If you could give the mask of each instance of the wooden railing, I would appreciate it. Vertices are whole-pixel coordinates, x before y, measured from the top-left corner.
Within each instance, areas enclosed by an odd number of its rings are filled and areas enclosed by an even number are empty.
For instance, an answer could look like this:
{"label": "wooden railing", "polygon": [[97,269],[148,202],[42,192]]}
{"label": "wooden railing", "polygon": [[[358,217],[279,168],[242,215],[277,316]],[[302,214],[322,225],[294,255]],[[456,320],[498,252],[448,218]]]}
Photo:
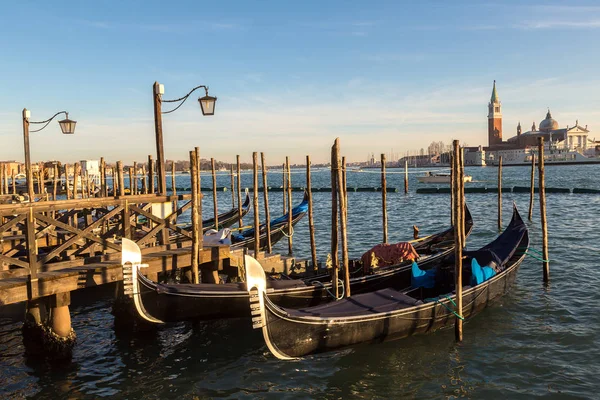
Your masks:
{"label": "wooden railing", "polygon": [[[17,275],[30,275],[32,280],[37,278],[37,272],[86,264],[86,259],[122,251],[118,238],[125,237],[133,240],[142,248],[169,244],[175,235],[180,240],[192,240],[192,231],[176,225],[176,219],[191,207],[191,195],[168,196],[146,195],[78,199],[18,204],[0,204],[0,239],[2,243],[0,255],[0,271],[20,270]],[[152,212],[152,208],[166,210],[166,215],[158,215]]]}

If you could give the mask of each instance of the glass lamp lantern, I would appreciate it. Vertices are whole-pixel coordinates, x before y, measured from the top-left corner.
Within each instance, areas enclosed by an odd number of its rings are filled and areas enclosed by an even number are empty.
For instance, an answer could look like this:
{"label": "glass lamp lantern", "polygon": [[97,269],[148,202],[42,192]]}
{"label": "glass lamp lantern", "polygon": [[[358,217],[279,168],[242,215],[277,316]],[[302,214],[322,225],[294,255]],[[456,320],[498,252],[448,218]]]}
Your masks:
{"label": "glass lamp lantern", "polygon": [[208,94],[198,99],[203,115],[207,116],[211,116],[214,115],[215,108],[215,104],[217,99],[216,97],[208,96]]}
{"label": "glass lamp lantern", "polygon": [[74,134],[76,123],[76,121],[68,119],[68,113],[66,117],[64,120],[59,121],[59,124],[63,134]]}

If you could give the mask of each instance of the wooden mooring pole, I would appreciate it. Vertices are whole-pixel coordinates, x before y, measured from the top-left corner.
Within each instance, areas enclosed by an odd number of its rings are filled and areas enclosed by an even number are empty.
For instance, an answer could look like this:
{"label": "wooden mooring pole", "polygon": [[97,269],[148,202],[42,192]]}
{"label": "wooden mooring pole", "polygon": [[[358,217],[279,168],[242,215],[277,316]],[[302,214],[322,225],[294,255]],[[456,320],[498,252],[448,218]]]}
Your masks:
{"label": "wooden mooring pole", "polygon": [[232,163],[230,167],[231,191],[232,205],[232,209],[235,208],[235,189],[234,174],[233,165]]}
{"label": "wooden mooring pole", "polygon": [[293,218],[292,213],[292,193],[291,174],[290,165],[288,156],[286,156],[287,183],[287,192],[288,214],[288,254],[289,256],[293,255],[293,229],[292,222]]}
{"label": "wooden mooring pole", "polygon": [[382,215],[383,243],[386,244],[388,243],[388,231],[387,207],[386,198],[387,194],[386,171],[386,158],[384,153],[381,153],[381,181],[382,203]]}
{"label": "wooden mooring pole", "polygon": [[259,256],[260,246],[260,231],[259,216],[258,193],[258,156],[257,152],[253,152],[253,201],[254,223],[254,256],[257,260]]}
{"label": "wooden mooring pole", "polygon": [[133,195],[137,195],[139,193],[138,180],[138,167],[137,162],[134,162],[133,165]]}
{"label": "wooden mooring pole", "polygon": [[238,208],[238,220],[239,228],[243,227],[242,226],[242,213],[241,192],[241,171],[240,156],[236,154],[237,170],[237,186]]}
{"label": "wooden mooring pole", "polygon": [[263,190],[264,200],[265,218],[266,238],[267,242],[266,245],[266,249],[267,253],[272,253],[272,246],[270,234],[270,220],[269,199],[268,195],[267,170],[264,152],[261,152],[261,164],[262,170]]}
{"label": "wooden mooring pole", "polygon": [[[453,144],[453,158],[454,180],[452,180],[454,200],[454,214],[456,223],[454,224],[455,256],[455,281],[456,303],[456,313],[462,317],[462,251],[464,244],[462,240],[463,236],[462,231],[464,227],[463,219],[464,215],[464,207],[462,203],[463,197],[462,189],[460,181],[462,177],[461,174],[461,159],[459,154],[460,150],[459,141],[454,139]],[[463,322],[461,318],[455,317],[455,338],[458,343],[463,340]]]}
{"label": "wooden mooring pole", "polygon": [[101,157],[100,160],[100,196],[102,197],[106,197],[107,195],[106,180],[106,165],[105,161],[103,157]]}
{"label": "wooden mooring pole", "polygon": [[318,267],[317,254],[316,250],[315,229],[314,225],[313,204],[312,198],[311,177],[311,164],[310,157],[308,154],[306,157],[306,188],[308,196],[308,207],[309,229],[311,249],[312,266],[315,271]]}
{"label": "wooden mooring pole", "polygon": [[340,165],[340,142],[339,138],[336,138],[334,146],[335,146],[335,151],[336,165],[338,165],[337,172],[337,178],[338,200],[339,210],[340,230],[342,246],[342,260],[344,272],[345,297],[351,297],[349,269],[348,250],[347,237],[346,204],[343,183],[343,165]]}
{"label": "wooden mooring pole", "polygon": [[53,179],[53,200],[55,201],[57,200],[58,186],[59,173],[59,169],[57,164],[54,164]]}
{"label": "wooden mooring pole", "polygon": [[200,282],[199,273],[199,265],[200,243],[202,235],[202,228],[200,224],[199,202],[201,201],[197,183],[199,172],[197,166],[197,157],[195,151],[189,151],[191,175],[190,173],[191,182],[192,206],[191,214],[192,230],[192,246],[191,263],[193,283],[197,284]]}
{"label": "wooden mooring pole", "polygon": [[215,229],[219,231],[218,216],[218,209],[217,188],[216,175],[215,162],[214,158],[211,158],[211,169],[212,181],[213,201],[213,205],[214,219]]}
{"label": "wooden mooring pole", "polygon": [[122,161],[117,161],[117,170],[119,186],[119,196],[124,196],[125,194],[124,176],[123,163]]}
{"label": "wooden mooring pole", "polygon": [[283,204],[283,214],[286,214],[287,210],[287,193],[286,180],[287,182],[286,175],[286,165],[284,162],[282,165],[282,184]]}
{"label": "wooden mooring pole", "polygon": [[149,193],[154,194],[155,192],[154,171],[155,163],[151,155],[148,155],[148,175],[149,189]]}
{"label": "wooden mooring pole", "polygon": [[409,187],[408,184],[408,162],[409,161],[405,160],[404,175],[404,190],[405,194],[408,194]]}
{"label": "wooden mooring pole", "polygon": [[543,137],[538,137],[538,173],[539,185],[538,183],[539,191],[542,234],[542,253],[543,259],[542,263],[543,269],[543,279],[544,283],[549,283],[549,263],[548,240],[546,210],[545,185],[544,156],[544,142]]}
{"label": "wooden mooring pole", "polygon": [[531,169],[531,176],[530,195],[530,199],[528,217],[529,221],[532,221],[533,213],[534,198],[535,174],[535,153],[531,152],[530,152],[532,160]]}
{"label": "wooden mooring pole", "polygon": [[338,213],[337,190],[337,171],[339,168],[339,161],[336,157],[336,144],[334,143],[331,150],[331,191],[332,195],[331,234],[331,254],[332,276],[332,280],[334,288],[334,293],[336,298],[339,298],[338,275],[339,262],[338,253],[339,249],[338,244]]}
{"label": "wooden mooring pole", "polygon": [[502,163],[503,159],[501,155],[499,158],[498,171],[498,210],[497,219],[498,231],[502,231]]}
{"label": "wooden mooring pole", "polygon": [[15,172],[16,171],[12,170],[11,177],[12,190],[12,194],[17,194],[16,187],[16,181]]}

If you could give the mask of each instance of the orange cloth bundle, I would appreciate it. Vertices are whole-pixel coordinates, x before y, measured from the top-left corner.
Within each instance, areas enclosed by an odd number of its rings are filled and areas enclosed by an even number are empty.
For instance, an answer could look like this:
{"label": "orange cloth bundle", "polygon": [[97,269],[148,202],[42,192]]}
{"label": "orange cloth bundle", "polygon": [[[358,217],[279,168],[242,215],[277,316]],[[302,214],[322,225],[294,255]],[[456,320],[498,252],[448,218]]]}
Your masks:
{"label": "orange cloth bundle", "polygon": [[374,260],[376,265],[380,267],[395,265],[408,260],[416,260],[419,256],[412,245],[408,242],[400,242],[395,244],[378,244],[362,255],[361,260],[365,274],[367,274],[372,266]]}

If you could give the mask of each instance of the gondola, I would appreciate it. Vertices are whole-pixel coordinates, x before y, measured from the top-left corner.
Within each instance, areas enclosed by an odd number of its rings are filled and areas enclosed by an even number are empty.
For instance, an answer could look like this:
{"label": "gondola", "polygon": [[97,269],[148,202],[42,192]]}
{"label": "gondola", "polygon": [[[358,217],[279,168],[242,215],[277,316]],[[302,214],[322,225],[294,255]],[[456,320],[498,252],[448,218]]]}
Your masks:
{"label": "gondola", "polygon": [[[457,313],[454,309],[454,262],[438,266],[432,277],[433,284],[425,288],[412,286],[409,290],[399,291],[390,288],[362,294],[324,305],[298,309],[284,308],[273,303],[266,285],[264,272],[258,261],[249,256],[245,256],[246,281],[250,290],[253,327],[261,330],[268,349],[279,359],[293,359],[312,354],[336,350],[363,343],[381,342],[433,331],[454,324]],[[516,278],[518,269],[525,256],[525,252],[529,245],[528,231],[515,206],[510,224],[497,239],[478,250],[465,252],[463,275],[463,317],[468,320],[504,294]],[[489,279],[483,280],[481,271],[486,271],[490,267]]]}
{"label": "gondola", "polygon": [[[289,213],[270,221],[270,229],[271,245],[275,244],[288,234],[288,229]],[[254,228],[248,228],[241,231],[235,232],[231,234],[232,248],[240,248],[244,247],[253,250],[255,241],[254,234]],[[293,228],[307,213],[308,209],[308,195],[305,191],[302,202],[292,209],[292,234]],[[259,226],[259,230],[260,234],[259,239],[259,249],[264,250],[267,246],[267,233],[266,223]]]}
{"label": "gondola", "polygon": [[[218,227],[215,226],[215,222],[214,217],[209,219],[203,220],[202,223],[203,233],[206,233],[209,229],[214,229],[218,230],[229,227],[236,223],[240,217],[238,208],[235,207],[230,210],[222,214],[218,215]],[[242,205],[242,213],[241,217],[243,217],[249,212],[250,206],[250,198],[248,193],[246,193],[246,197],[244,202]]]}
{"label": "gondola", "polygon": [[[133,294],[137,311],[141,318],[157,323],[190,320],[205,320],[219,318],[227,318],[250,317],[248,292],[245,283],[205,284],[163,284],[152,281],[139,272],[138,268],[132,268],[132,274],[124,274],[124,286],[129,287]],[[268,280],[269,296],[274,303],[287,307],[305,307],[312,306],[333,300],[333,286],[329,273],[305,279],[276,280],[272,279]],[[410,285],[411,262],[404,262],[397,265],[378,269],[370,274],[350,278],[352,294],[390,287],[404,288]],[[410,241],[420,255],[419,264],[423,269],[432,268],[454,252],[453,229],[451,228],[419,240]],[[136,259],[140,250],[135,243],[123,239],[123,262],[124,267]],[[467,235],[471,232],[473,224],[471,215],[466,208],[465,229]]]}

